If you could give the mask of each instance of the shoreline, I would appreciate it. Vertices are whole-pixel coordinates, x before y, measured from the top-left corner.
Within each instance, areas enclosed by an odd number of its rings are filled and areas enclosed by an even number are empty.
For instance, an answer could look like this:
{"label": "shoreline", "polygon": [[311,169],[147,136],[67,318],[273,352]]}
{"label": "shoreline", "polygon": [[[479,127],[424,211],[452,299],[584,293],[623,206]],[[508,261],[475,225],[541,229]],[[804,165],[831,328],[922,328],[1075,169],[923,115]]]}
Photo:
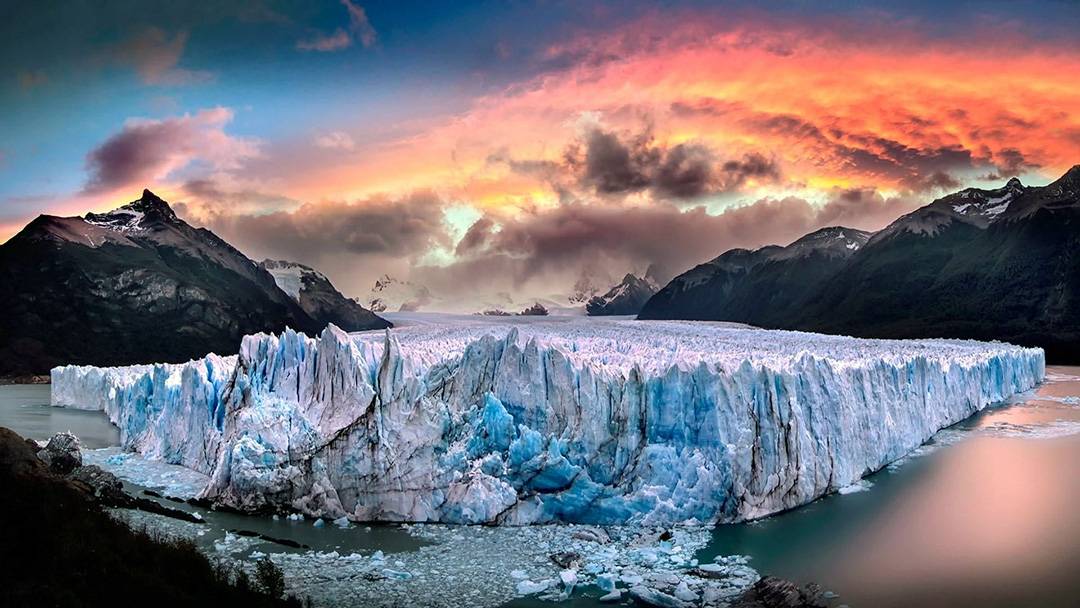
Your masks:
{"label": "shoreline", "polygon": [[51,384],[51,374],[34,374],[35,375],[0,376],[0,386],[11,385],[46,385]]}

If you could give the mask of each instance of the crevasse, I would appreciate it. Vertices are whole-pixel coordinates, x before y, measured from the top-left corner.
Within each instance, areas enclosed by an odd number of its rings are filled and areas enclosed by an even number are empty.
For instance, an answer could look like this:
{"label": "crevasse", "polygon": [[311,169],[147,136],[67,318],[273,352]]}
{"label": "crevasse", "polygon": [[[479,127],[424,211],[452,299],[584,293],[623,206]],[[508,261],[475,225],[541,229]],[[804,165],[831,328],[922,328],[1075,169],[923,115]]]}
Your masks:
{"label": "crevasse", "polygon": [[943,340],[887,341],[729,327],[710,323],[584,320],[407,327],[386,332],[348,335],[331,325],[316,339],[291,331],[245,337],[237,357],[208,356],[185,364],[102,368],[69,366],[52,369],[53,404],[103,410],[120,429],[124,448],[206,473],[211,479],[200,495],[240,509],[299,509],[312,516],[391,521],[521,524],[561,521],[606,524],[740,521],[798,506],[854,482],[914,449],[939,429],[1036,385],[1045,376],[1044,352],[1000,343]]}

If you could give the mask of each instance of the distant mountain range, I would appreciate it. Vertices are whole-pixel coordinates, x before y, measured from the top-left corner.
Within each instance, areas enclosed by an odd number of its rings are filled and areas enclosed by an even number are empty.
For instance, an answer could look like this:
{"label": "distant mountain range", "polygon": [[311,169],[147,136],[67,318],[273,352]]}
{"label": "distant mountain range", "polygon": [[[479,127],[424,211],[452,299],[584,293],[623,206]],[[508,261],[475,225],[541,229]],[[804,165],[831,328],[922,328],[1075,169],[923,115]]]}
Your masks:
{"label": "distant mountain range", "polygon": [[385,327],[388,323],[367,311],[344,312],[326,292],[330,282],[310,281],[301,276],[299,297],[290,297],[267,270],[206,229],[193,227],[178,218],[166,202],[146,189],[140,199],[107,213],[73,217],[39,216],[0,248],[0,311],[0,376],[40,374],[61,363],[113,365],[162,361],[182,361],[211,352],[234,353],[243,335],[263,331],[281,331],[286,325],[306,332],[318,332],[328,323],[347,318],[354,321],[353,329]]}
{"label": "distant mountain range", "polygon": [[771,246],[752,251],[735,249],[677,276],[644,305],[639,319],[688,319],[738,321],[771,328],[787,328],[870,337],[949,337],[999,340],[1044,347],[1051,361],[1080,361],[1080,164],[1046,187],[1027,187],[1014,177],[1001,188],[988,190],[971,188],[940,198],[872,234],[842,227],[819,229],[784,247]]}

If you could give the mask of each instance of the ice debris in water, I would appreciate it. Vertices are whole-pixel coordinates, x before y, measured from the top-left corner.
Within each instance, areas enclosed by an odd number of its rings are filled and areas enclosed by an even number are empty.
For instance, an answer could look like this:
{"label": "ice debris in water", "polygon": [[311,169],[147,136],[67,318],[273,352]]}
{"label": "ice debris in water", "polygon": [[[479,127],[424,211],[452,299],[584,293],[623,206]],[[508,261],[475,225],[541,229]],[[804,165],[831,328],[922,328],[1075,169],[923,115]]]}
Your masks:
{"label": "ice debris in water", "polygon": [[99,466],[132,483],[161,490],[169,496],[186,499],[195,497],[208,483],[208,476],[186,467],[147,458],[137,453],[124,453],[117,447],[83,450],[84,463]]}
{"label": "ice debris in water", "polygon": [[838,493],[844,495],[866,491],[873,487],[873,483],[866,479],[862,479],[838,489]]}
{"label": "ice debris in water", "polygon": [[[213,547],[218,559],[234,560],[250,569],[263,551],[284,573],[288,593],[311,597],[316,605],[358,605],[375,607],[456,606],[496,607],[523,595],[550,602],[569,598],[571,585],[575,593],[625,598],[633,586],[648,589],[676,598],[698,596],[697,600],[680,599],[688,606],[716,605],[739,594],[759,578],[743,557],[717,558],[716,563],[696,567],[692,555],[704,548],[711,535],[705,527],[683,527],[666,530],[619,526],[607,529],[603,542],[575,537],[573,533],[584,528],[559,525],[520,527],[460,527],[430,524],[410,527],[407,532],[430,543],[411,551],[389,554],[379,551],[369,554],[311,551],[278,553],[257,539],[229,533]],[[139,523],[161,524],[193,534],[198,525],[152,516]],[[638,581],[632,585],[622,581],[622,573],[631,574]],[[574,556],[568,568],[559,564],[565,556]]]}
{"label": "ice debris in water", "polygon": [[728,327],[706,323],[585,320],[579,321],[422,326],[349,335],[330,325],[317,339],[293,332],[244,337],[238,357],[211,356],[184,364],[119,368],[63,367],[52,370],[53,402],[103,410],[120,429],[123,447],[166,462],[181,464],[209,477],[200,496],[241,509],[295,509],[314,517],[423,522],[525,524],[555,522],[662,525],[678,522],[733,522],[791,508],[850,485],[922,444],[937,430],[1036,385],[1045,375],[1044,352],[997,343],[948,340],[890,341]]}

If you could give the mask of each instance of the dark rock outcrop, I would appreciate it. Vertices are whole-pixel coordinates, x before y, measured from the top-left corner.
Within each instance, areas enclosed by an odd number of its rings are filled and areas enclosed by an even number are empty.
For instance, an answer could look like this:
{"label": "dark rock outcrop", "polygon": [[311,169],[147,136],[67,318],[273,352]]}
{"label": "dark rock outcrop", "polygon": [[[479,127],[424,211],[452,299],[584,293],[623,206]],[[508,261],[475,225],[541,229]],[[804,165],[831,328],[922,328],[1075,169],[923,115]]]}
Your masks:
{"label": "dark rock outcrop", "polygon": [[519,313],[520,316],[546,316],[550,314],[546,307],[539,303],[534,303],[533,305],[526,308]]}
{"label": "dark rock outcrop", "polygon": [[772,576],[765,576],[758,581],[731,604],[731,608],[827,608],[829,605],[820,586],[811,583],[801,587],[790,581]]}
{"label": "dark rock outcrop", "polygon": [[76,468],[66,477],[71,481],[81,487],[101,505],[113,507],[129,507],[133,505],[132,497],[124,491],[122,482],[113,474],[95,465],[88,465]]}
{"label": "dark rock outcrop", "polygon": [[49,468],[53,472],[61,475],[65,475],[82,466],[81,445],[77,437],[69,432],[60,432],[51,437],[46,446],[38,451],[37,455]]}
{"label": "dark rock outcrop", "polygon": [[88,483],[104,482],[102,487],[112,486],[112,481],[87,467],[74,471],[80,482],[53,473],[36,455],[36,445],[6,428],[0,427],[0,488],[4,488],[0,506],[0,519],[4,524],[0,539],[0,606],[113,606],[124,603],[115,593],[122,592],[126,598],[152,598],[155,604],[172,606],[300,606],[299,600],[281,600],[231,584],[236,580],[224,575],[189,541],[156,538],[144,531],[133,530],[104,512],[102,504],[86,490]]}

